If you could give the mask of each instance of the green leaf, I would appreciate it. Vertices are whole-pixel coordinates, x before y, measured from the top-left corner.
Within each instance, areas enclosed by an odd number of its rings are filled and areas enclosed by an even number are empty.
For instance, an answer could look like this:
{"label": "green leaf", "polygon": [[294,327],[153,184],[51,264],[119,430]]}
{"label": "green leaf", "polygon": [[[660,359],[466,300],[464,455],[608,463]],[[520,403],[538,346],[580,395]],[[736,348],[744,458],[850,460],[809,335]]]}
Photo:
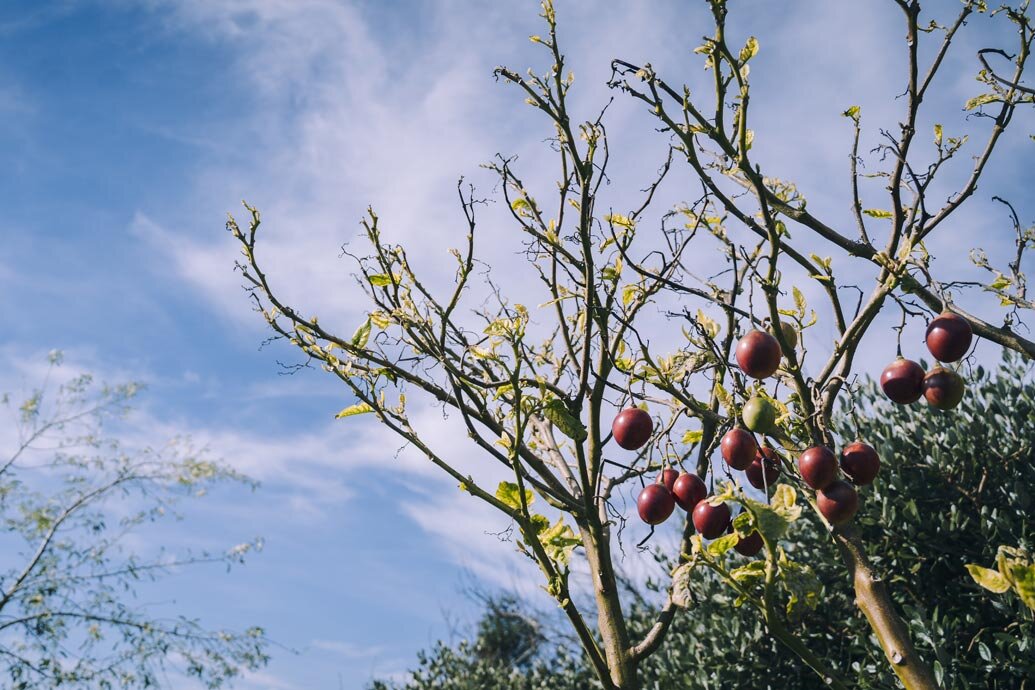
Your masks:
{"label": "green leaf", "polygon": [[545,530],[539,535],[539,539],[551,560],[562,565],[567,565],[570,560],[570,556],[575,547],[582,544],[581,539],[573,532],[572,528],[564,523],[562,518],[558,518],[557,522],[551,527]]}
{"label": "green leaf", "polygon": [[786,606],[786,612],[789,619],[795,621],[809,611],[815,609],[819,601],[822,584],[812,569],[806,565],[787,559],[785,554],[781,553],[779,565],[784,587],[789,596]]}
{"label": "green leaf", "polygon": [[730,571],[730,576],[737,582],[743,585],[749,586],[755,582],[763,580],[765,576],[765,569],[766,565],[765,561],[756,560],[750,562],[745,565]]}
{"label": "green leaf", "polygon": [[874,218],[883,219],[889,219],[893,217],[892,212],[886,210],[880,209],[862,209],[864,214]]}
{"label": "green leaf", "polygon": [[860,113],[860,108],[858,105],[854,105],[845,110],[842,114],[843,116],[848,117],[854,120],[858,120]]}
{"label": "green leaf", "polygon": [[[520,489],[516,483],[501,480],[495,493],[496,498],[509,507],[515,510],[521,510],[522,508]],[[534,500],[534,495],[531,490],[526,489],[524,493],[525,501],[525,505],[531,505]]]}
{"label": "green leaf", "polygon": [[545,405],[543,411],[545,417],[566,436],[580,443],[587,438],[587,430],[580,420],[572,415],[565,404],[560,400],[555,398],[548,401]]}
{"label": "green leaf", "polygon": [[[771,542],[775,542],[785,535],[790,525],[789,517],[765,504],[751,499],[743,499],[744,505],[755,515],[756,529]],[[800,515],[800,506],[796,509]]]}
{"label": "green leaf", "polygon": [[1010,589],[1010,583],[1002,574],[997,571],[974,564],[967,564],[966,567],[971,576],[977,584],[988,590],[998,594],[1004,593]]}
{"label": "green leaf", "polygon": [[941,146],[943,138],[943,129],[941,124],[934,124],[934,132],[935,142],[937,146]]}
{"label": "green leaf", "polygon": [[363,348],[366,346],[371,332],[371,318],[368,317],[364,323],[356,330],[351,339],[351,343],[354,347]]}
{"label": "green leaf", "polygon": [[699,443],[703,438],[703,430],[689,430],[682,436],[682,443],[689,445]]}
{"label": "green leaf", "polygon": [[340,419],[357,415],[373,412],[374,410],[372,406],[364,402],[351,405],[343,409],[335,415],[335,419]]}
{"label": "green leaf", "polygon": [[741,537],[735,533],[724,535],[714,540],[706,547],[706,551],[714,557],[722,556],[736,545]]}
{"label": "green leaf", "polygon": [[770,502],[770,507],[789,523],[796,521],[800,517],[802,510],[801,506],[796,504],[796,491],[790,486],[782,483],[777,485],[775,492]]}
{"label": "green leaf", "polygon": [[739,56],[739,60],[742,64],[747,62],[759,53],[759,44],[757,40],[753,35],[747,39],[746,45],[741,50]]}
{"label": "green leaf", "polygon": [[392,278],[387,274],[373,274],[367,277],[370,284],[376,287],[384,287],[392,284]]}
{"label": "green leaf", "polygon": [[986,287],[991,290],[1000,290],[1005,288],[1011,285],[1012,281],[1004,275],[999,274],[995,280]]}

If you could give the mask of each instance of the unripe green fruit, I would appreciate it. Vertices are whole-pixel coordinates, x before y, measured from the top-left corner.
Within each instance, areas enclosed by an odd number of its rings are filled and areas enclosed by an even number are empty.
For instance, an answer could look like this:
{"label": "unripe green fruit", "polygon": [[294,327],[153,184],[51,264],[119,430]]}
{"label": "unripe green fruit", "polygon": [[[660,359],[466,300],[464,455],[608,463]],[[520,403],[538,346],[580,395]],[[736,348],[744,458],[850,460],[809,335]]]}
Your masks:
{"label": "unripe green fruit", "polygon": [[796,327],[789,322],[781,321],[780,326],[784,339],[790,347],[792,349],[796,349],[798,342],[798,335]]}
{"label": "unripe green fruit", "polygon": [[750,430],[757,433],[768,433],[772,430],[776,417],[776,408],[768,399],[760,396],[754,396],[745,403],[742,412],[742,419],[746,427]]}

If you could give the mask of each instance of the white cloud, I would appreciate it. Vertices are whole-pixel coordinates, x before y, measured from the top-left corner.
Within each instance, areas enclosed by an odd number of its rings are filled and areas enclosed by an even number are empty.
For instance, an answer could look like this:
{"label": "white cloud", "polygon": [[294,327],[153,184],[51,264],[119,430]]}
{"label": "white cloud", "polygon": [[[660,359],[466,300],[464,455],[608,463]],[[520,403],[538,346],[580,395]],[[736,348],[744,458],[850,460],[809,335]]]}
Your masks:
{"label": "white cloud", "polygon": [[334,640],[326,640],[316,639],[311,642],[312,647],[351,659],[376,657],[384,651],[384,647],[373,645],[365,645],[342,641]]}

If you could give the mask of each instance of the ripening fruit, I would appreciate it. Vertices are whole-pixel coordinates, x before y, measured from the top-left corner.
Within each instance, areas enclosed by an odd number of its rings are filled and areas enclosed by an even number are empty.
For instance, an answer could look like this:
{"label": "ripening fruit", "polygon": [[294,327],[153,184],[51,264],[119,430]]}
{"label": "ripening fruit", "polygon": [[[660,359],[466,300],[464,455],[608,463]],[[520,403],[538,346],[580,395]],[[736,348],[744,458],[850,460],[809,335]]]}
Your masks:
{"label": "ripening fruit", "polygon": [[880,459],[874,448],[862,442],[856,441],[848,445],[842,450],[841,459],[841,467],[844,472],[856,485],[866,485],[872,483],[880,468]]}
{"label": "ripening fruit", "polygon": [[619,446],[627,450],[637,450],[646,444],[653,432],[653,422],[649,414],[640,408],[631,407],[623,410],[617,415],[613,422],[612,431],[615,440]]}
{"label": "ripening fruit", "polygon": [[754,396],[747,401],[742,410],[742,419],[746,427],[750,430],[759,433],[767,433],[771,431],[776,419],[776,408],[767,398],[760,396]]}
{"label": "ripening fruit", "polygon": [[747,478],[750,484],[759,490],[767,487],[772,487],[779,477],[779,466],[777,457],[774,451],[768,447],[762,447],[759,453],[745,472]]}
{"label": "ripening fruit", "polygon": [[937,409],[948,410],[955,408],[963,399],[965,392],[965,383],[958,373],[949,369],[939,366],[932,369],[925,377],[923,383],[923,394],[928,403]]}
{"label": "ripening fruit", "polygon": [[792,349],[796,349],[798,342],[798,335],[796,327],[789,322],[781,321],[780,325],[784,338]]}
{"label": "ripening fruit", "polygon": [[926,333],[926,343],[932,355],[941,362],[954,362],[960,360],[968,351],[972,342],[973,334],[972,329],[968,321],[959,315],[949,312],[944,312],[929,323]]}
{"label": "ripening fruit", "polygon": [[885,368],[880,379],[880,385],[887,397],[898,404],[910,404],[917,401],[921,397],[925,372],[919,364],[911,360],[900,357]]}
{"label": "ripening fruit", "polygon": [[700,501],[694,509],[692,515],[692,520],[696,530],[706,539],[714,539],[720,536],[725,532],[731,521],[731,513],[729,508],[724,502],[712,507],[707,501]]}
{"label": "ripening fruit", "polygon": [[832,450],[824,446],[816,446],[806,449],[800,456],[798,462],[799,471],[806,484],[812,488],[818,490],[825,488],[837,478],[837,460]]}
{"label": "ripening fruit", "polygon": [[655,483],[645,486],[641,491],[637,500],[637,507],[639,515],[644,522],[651,525],[656,525],[665,521],[673,513],[675,502],[672,492],[662,484]]}
{"label": "ripening fruit", "polygon": [[765,544],[759,532],[755,531],[750,536],[741,538],[733,548],[740,554],[748,557],[752,557],[759,553]]}
{"label": "ripening fruit", "polygon": [[730,467],[736,470],[745,470],[754,459],[758,451],[758,447],[753,435],[741,428],[733,428],[724,435],[720,443],[721,456]]}
{"label": "ripening fruit", "polygon": [[672,492],[676,503],[684,510],[691,513],[697,505],[701,501],[707,496],[707,489],[705,483],[695,474],[683,472],[676,480]]}
{"label": "ripening fruit", "polygon": [[858,509],[858,495],[854,487],[844,481],[836,480],[823,490],[817,492],[816,496],[817,506],[821,514],[831,523],[837,525],[846,522],[852,518]]}
{"label": "ripening fruit", "polygon": [[672,491],[675,483],[679,475],[678,471],[672,468],[665,468],[659,477],[658,481],[671,491]]}
{"label": "ripening fruit", "polygon": [[781,352],[779,342],[771,335],[761,330],[751,330],[738,341],[735,354],[738,365],[744,373],[753,378],[764,379],[775,373],[780,364]]}

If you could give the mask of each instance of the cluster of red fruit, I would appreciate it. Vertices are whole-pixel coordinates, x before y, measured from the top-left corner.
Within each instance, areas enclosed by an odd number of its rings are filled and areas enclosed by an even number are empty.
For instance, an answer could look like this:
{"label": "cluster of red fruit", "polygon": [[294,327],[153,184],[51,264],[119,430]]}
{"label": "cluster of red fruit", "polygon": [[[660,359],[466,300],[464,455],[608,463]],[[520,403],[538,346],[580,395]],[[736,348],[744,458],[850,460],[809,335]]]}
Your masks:
{"label": "cluster of red fruit", "polygon": [[[841,452],[840,469],[853,483],[838,479],[838,460],[830,448],[821,445],[808,448],[799,456],[798,467],[803,482],[816,491],[816,504],[821,514],[832,524],[841,524],[851,519],[858,510],[859,500],[855,485],[867,485],[873,482],[880,468],[880,460],[876,451],[866,443],[857,441],[847,445]],[[731,530],[732,515],[726,503],[712,505],[708,500],[706,484],[697,475],[665,468],[654,483],[644,487],[637,498],[638,513],[643,521],[651,525],[661,524],[670,517],[677,505],[691,514],[694,527],[704,538],[714,539]],[[964,394],[964,382],[956,372],[939,365],[926,374],[918,363],[900,357],[882,372],[881,387],[890,399],[901,404],[912,404],[922,396],[934,407],[947,410],[958,405]],[[781,459],[771,447],[758,445],[753,434],[740,427],[729,430],[720,441],[721,456],[732,469],[745,472],[748,482],[757,489],[766,489],[779,479]],[[930,323],[926,335],[926,343],[932,355],[940,362],[956,362],[970,349],[973,335],[969,323],[959,316],[946,311]],[[753,329],[738,341],[735,355],[738,365],[745,374],[759,380],[772,376],[778,369],[782,354],[777,338],[763,331]],[[638,408],[627,408],[619,413],[612,425],[613,437],[622,448],[635,451],[645,445],[653,433],[653,423],[648,413]],[[748,429],[765,433],[774,422],[775,411],[766,399],[756,396],[745,404],[742,417]],[[764,545],[761,536],[756,532],[738,542],[735,550],[749,557],[757,554]],[[797,345],[797,333],[786,324],[781,324],[784,337],[793,348]]]}
{"label": "cluster of red fruit", "polygon": [[[965,393],[965,384],[959,374],[938,364],[926,374],[918,363],[900,356],[883,371],[880,380],[881,387],[888,398],[899,404],[912,404],[923,396],[931,406],[944,410],[952,409],[960,403]],[[963,318],[950,312],[945,312],[930,322],[926,334],[926,344],[932,355],[940,362],[954,362],[963,358],[969,350],[973,336],[970,324]]]}
{"label": "cluster of red fruit", "polygon": [[[798,468],[804,482],[817,492],[817,506],[825,518],[833,524],[840,524],[850,520],[858,509],[858,495],[853,485],[838,478],[838,462],[832,450],[824,446],[814,446],[805,450],[799,457]],[[766,446],[759,447],[753,435],[743,429],[733,428],[725,434],[720,443],[720,452],[726,463],[733,469],[744,471],[750,484],[759,489],[768,488],[778,480],[780,471],[779,458],[774,450]],[[857,486],[871,484],[879,471],[880,459],[875,450],[867,444],[857,441],[847,445],[841,453],[840,468]]]}
{"label": "cluster of red fruit", "polygon": [[[731,527],[732,516],[729,508],[724,502],[712,506],[707,500],[707,486],[696,474],[665,468],[655,482],[642,488],[637,500],[637,507],[640,518],[649,525],[658,525],[667,520],[673,513],[676,505],[691,514],[694,527],[704,538],[714,539],[727,532]],[[653,423],[649,415],[644,410],[637,408],[627,408],[619,413],[612,425],[613,437],[620,446],[628,450],[637,450],[648,441],[653,431]],[[740,539],[734,549],[746,556],[753,556],[761,550],[763,543],[761,536],[755,531],[751,536]]]}

